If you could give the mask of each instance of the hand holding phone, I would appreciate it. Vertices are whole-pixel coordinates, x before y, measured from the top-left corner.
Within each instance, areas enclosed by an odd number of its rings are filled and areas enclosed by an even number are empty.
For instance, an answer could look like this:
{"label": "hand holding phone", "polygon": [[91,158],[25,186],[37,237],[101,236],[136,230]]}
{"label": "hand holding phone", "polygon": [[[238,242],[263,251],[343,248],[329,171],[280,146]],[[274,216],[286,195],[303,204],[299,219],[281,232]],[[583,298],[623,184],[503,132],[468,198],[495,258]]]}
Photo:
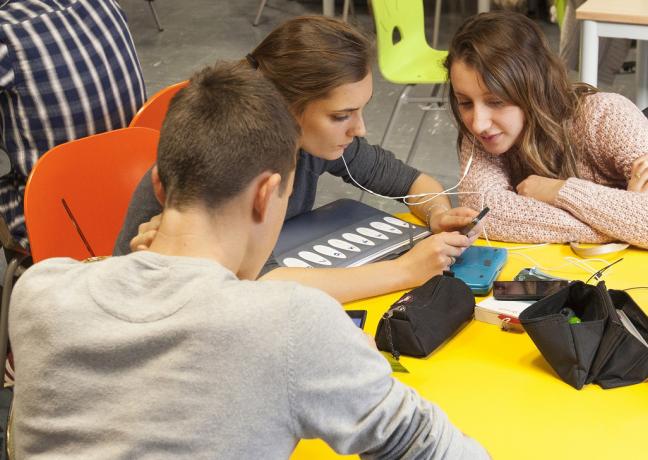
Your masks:
{"label": "hand holding phone", "polygon": [[488,207],[484,207],[476,217],[468,224],[459,230],[459,233],[463,235],[468,235],[470,232],[483,218],[488,213],[490,209]]}

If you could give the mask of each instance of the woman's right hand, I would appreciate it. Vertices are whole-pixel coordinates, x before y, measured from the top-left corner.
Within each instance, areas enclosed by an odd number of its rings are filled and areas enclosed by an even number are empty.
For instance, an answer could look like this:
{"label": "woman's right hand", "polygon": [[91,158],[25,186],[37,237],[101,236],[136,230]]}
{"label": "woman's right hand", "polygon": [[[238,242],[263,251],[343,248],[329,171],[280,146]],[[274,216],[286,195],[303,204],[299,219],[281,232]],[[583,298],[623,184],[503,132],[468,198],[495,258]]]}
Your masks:
{"label": "woman's right hand", "polygon": [[417,244],[409,251],[396,260],[405,275],[410,286],[418,286],[424,283],[433,276],[440,274],[451,266],[456,260],[477,238],[478,233],[469,238],[456,232],[443,232],[441,233],[432,235]]}
{"label": "woman's right hand", "polygon": [[130,240],[130,248],[132,252],[143,250],[148,250],[159,229],[161,221],[161,214],[158,214],[149,221],[139,225],[137,235]]}

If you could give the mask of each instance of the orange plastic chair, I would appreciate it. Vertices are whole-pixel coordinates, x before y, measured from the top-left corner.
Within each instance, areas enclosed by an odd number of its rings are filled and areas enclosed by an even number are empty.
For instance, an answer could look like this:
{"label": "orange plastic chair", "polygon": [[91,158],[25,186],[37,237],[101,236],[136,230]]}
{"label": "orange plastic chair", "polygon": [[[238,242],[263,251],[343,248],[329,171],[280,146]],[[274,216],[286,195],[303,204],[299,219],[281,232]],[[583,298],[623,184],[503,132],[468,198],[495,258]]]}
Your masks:
{"label": "orange plastic chair", "polygon": [[140,109],[135,115],[128,127],[142,127],[154,129],[160,131],[163,122],[167,112],[170,101],[177,92],[188,85],[188,80],[171,85],[161,90],[150,98]]}
{"label": "orange plastic chair", "polygon": [[82,260],[94,255],[101,256],[110,255],[122,224],[132,195],[142,177],[155,161],[160,132],[146,128],[124,128],[72,141],[56,146],[41,157],[32,170],[26,185],[24,211],[27,229],[34,263],[52,257],[69,257]]}

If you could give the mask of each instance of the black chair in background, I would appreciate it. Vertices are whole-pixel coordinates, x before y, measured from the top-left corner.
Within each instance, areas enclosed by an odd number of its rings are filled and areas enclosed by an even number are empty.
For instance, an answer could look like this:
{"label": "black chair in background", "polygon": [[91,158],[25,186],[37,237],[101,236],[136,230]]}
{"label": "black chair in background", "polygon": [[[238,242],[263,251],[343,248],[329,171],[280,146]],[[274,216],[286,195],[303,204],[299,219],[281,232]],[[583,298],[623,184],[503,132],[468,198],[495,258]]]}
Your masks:
{"label": "black chair in background", "polygon": [[12,237],[4,220],[0,217],[0,243],[3,249],[7,264],[4,276],[4,281],[1,292],[0,313],[0,378],[2,379],[0,387],[0,460],[6,460],[8,456],[8,441],[9,421],[13,396],[13,384],[5,385],[5,375],[7,356],[9,350],[8,329],[9,302],[13,285],[18,276],[31,264],[31,257],[28,251],[16,242]]}

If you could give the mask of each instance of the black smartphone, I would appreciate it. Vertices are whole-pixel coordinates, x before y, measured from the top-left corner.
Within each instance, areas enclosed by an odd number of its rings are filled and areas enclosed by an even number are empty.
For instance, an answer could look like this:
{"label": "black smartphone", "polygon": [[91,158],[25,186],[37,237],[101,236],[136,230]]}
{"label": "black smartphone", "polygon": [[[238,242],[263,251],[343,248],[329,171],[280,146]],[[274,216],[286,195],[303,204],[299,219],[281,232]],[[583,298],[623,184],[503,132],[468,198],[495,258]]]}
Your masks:
{"label": "black smartphone", "polygon": [[467,235],[485,216],[489,211],[489,207],[484,207],[476,217],[468,224],[459,230],[459,232],[463,235]]}
{"label": "black smartphone", "polygon": [[356,325],[358,327],[362,329],[363,329],[366,318],[367,312],[366,310],[346,310],[346,312],[352,320]]}
{"label": "black smartphone", "polygon": [[495,281],[493,287],[493,294],[496,300],[538,300],[549,295],[554,293],[568,285],[570,281],[564,280],[545,281],[533,280],[526,281]]}

